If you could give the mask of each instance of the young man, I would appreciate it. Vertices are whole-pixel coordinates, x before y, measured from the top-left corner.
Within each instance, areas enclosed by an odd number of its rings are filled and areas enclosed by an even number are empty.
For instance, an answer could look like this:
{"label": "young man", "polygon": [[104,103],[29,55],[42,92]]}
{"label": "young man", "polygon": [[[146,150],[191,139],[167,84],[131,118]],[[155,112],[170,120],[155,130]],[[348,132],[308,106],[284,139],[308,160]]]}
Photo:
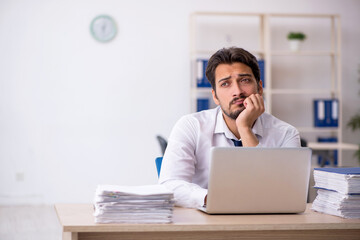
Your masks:
{"label": "young man", "polygon": [[208,177],[210,154],[210,147],[219,146],[227,147],[231,146],[258,147],[300,147],[300,139],[298,131],[290,125],[264,112],[263,90],[260,78],[260,72],[256,58],[244,49],[232,47],[219,50],[210,58],[206,71],[206,75],[212,86],[213,101],[219,106],[213,109],[187,115],[181,118],[174,127],[168,140],[168,144],[163,160],[159,182],[174,191],[176,204],[179,206],[195,208],[202,206],[206,201],[208,182]]}

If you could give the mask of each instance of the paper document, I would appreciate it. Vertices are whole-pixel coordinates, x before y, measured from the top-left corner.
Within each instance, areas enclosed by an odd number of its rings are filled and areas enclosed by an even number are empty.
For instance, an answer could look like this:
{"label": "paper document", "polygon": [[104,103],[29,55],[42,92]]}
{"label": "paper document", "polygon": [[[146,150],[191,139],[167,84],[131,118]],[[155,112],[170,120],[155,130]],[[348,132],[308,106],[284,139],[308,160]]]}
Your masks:
{"label": "paper document", "polygon": [[99,185],[96,190],[94,202],[95,208],[94,214],[96,223],[168,223],[172,222],[172,217],[174,202],[173,193],[164,186],[160,185],[130,186]]}
{"label": "paper document", "polygon": [[318,188],[317,196],[312,205],[312,209],[316,211],[346,218],[360,218],[360,168],[315,168],[314,171],[315,188]]}

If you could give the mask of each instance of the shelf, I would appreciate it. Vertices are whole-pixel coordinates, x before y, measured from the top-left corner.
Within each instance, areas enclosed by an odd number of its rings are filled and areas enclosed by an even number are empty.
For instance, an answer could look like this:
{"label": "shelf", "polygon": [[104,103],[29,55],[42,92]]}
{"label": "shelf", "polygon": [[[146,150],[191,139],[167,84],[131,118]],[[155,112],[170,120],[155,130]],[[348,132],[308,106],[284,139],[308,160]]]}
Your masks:
{"label": "shelf", "polygon": [[322,127],[324,128],[316,127],[297,127],[297,129],[299,132],[308,133],[336,133],[340,130],[339,129],[338,127]]}
{"label": "shelf", "polygon": [[293,13],[289,14],[285,13],[273,13],[267,14],[252,12],[254,13],[244,12],[204,12],[198,11],[200,12],[195,12],[191,15],[197,16],[195,15],[210,16],[253,16],[258,17],[263,15],[265,16],[266,15],[272,17],[287,17],[292,18],[297,17],[304,18],[330,18],[339,17],[339,15],[329,14],[301,14]]}
{"label": "shelf", "polygon": [[[325,89],[317,89],[319,90],[311,89],[272,89],[270,92],[270,94],[328,94],[332,92],[331,90]],[[192,89],[192,91],[200,93],[210,93],[212,89],[211,87],[196,87]],[[268,90],[264,89],[264,94],[270,90]]]}
{"label": "shelf", "polygon": [[[201,58],[201,56],[209,56],[208,58],[214,54],[218,49],[214,50],[198,50],[190,53],[192,57],[193,56],[194,56],[198,58]],[[246,50],[248,51],[254,55],[257,56],[262,56],[266,53],[264,51],[260,50]]]}
{"label": "shelf", "polygon": [[332,51],[303,51],[295,52],[289,51],[285,50],[287,51],[273,51],[272,50],[271,55],[276,56],[335,56],[339,55]]}
{"label": "shelf", "polygon": [[312,148],[314,150],[351,150],[358,150],[359,148],[359,146],[355,144],[341,143],[324,143],[312,142],[308,142],[307,146],[310,148]]}
{"label": "shelf", "polygon": [[[217,49],[211,49],[218,45],[202,44],[197,39],[204,41],[211,40],[210,36],[218,37],[209,26],[202,38],[196,38],[200,31],[195,31],[197,17],[210,16],[218,30],[224,26],[225,32],[220,31],[226,39],[227,34],[230,30],[244,32],[249,28],[248,23],[252,23],[253,36],[238,36],[235,46],[242,46],[257,57],[265,60],[264,71],[266,88],[262,88],[266,106],[266,112],[271,114],[276,113],[281,119],[288,114],[307,114],[304,119],[313,118],[313,109],[309,101],[319,98],[336,98],[342,105],[342,96],[341,87],[342,83],[341,40],[341,20],[338,14],[264,13],[214,12],[197,12],[192,14],[190,38],[191,47],[190,48],[191,60],[203,57],[208,59]],[[338,127],[313,127],[312,123],[298,122],[298,129],[301,134],[309,135],[309,140],[315,141],[315,138],[322,135],[336,137],[338,143],[325,143],[309,142],[308,146],[315,151],[332,150],[339,150],[338,159],[339,166],[343,166],[343,150],[358,150],[358,145],[343,143],[342,135],[343,123],[341,119],[343,114],[341,106],[338,111]],[[283,37],[291,30],[294,22],[299,29],[309,34],[308,42],[298,51],[291,51],[287,47],[287,39]],[[191,90],[192,98],[192,112],[197,110],[197,98],[211,98],[211,88],[197,88],[196,71],[193,71]],[[287,108],[283,108],[281,104],[288,101],[290,103],[299,99],[310,104],[301,105],[300,113],[286,112]],[[233,23],[233,16],[244,17],[239,25],[241,29]],[[312,81],[316,81],[316,85],[306,84]],[[300,82],[303,77],[306,81]],[[322,81],[317,81],[320,76]],[[301,103],[296,102],[296,106]]]}
{"label": "shelf", "polygon": [[[269,91],[270,94],[327,94],[332,93],[332,91],[328,89],[272,89],[271,91],[267,90],[268,89],[263,89],[264,93],[268,92]],[[207,93],[211,92],[212,88],[210,87],[196,87],[191,89],[193,91],[201,93]]]}
{"label": "shelf", "polygon": [[328,89],[270,89],[272,90],[268,92],[271,94],[327,94],[332,93],[335,91]]}
{"label": "shelf", "polygon": [[248,13],[230,12],[196,12],[191,15],[196,16],[196,15],[201,16],[234,16],[240,16],[238,17],[249,16],[258,17],[262,15],[259,13]]}
{"label": "shelf", "polygon": [[208,94],[206,93],[211,93],[212,88],[210,87],[199,87],[197,88],[193,88],[192,91],[194,93],[204,94],[204,93]]}
{"label": "shelf", "polygon": [[273,17],[279,17],[284,18],[282,17],[295,18],[332,18],[339,17],[339,15],[329,14],[307,14],[287,13],[271,13],[267,15]]}

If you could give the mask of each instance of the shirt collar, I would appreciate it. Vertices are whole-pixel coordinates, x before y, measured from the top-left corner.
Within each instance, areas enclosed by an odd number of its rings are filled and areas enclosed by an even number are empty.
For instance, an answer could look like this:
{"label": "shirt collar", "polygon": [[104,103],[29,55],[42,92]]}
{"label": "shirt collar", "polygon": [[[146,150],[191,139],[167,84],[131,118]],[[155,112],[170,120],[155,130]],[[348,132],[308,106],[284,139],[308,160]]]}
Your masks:
{"label": "shirt collar", "polygon": [[[226,138],[231,139],[238,140],[234,134],[230,131],[225,122],[222,111],[220,107],[218,107],[215,129],[214,133],[216,134],[223,133],[225,134]],[[263,131],[262,114],[256,121],[252,129],[253,133],[258,136],[262,137],[263,135]]]}

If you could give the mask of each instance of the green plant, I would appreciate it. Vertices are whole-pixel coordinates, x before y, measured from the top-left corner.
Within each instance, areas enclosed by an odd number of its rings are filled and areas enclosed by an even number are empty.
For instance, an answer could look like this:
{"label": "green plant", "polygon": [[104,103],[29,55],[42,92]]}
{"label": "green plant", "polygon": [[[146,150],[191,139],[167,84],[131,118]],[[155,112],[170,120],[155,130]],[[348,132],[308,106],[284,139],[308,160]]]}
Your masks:
{"label": "green plant", "polygon": [[[349,129],[350,127],[352,131],[356,131],[356,130],[360,129],[360,112],[354,115],[354,116],[350,118],[349,123],[348,121],[347,126]],[[357,158],[360,164],[360,143],[358,149],[355,153],[354,156],[357,157]],[[359,76],[358,81],[360,84],[360,63],[358,66],[358,70]],[[360,95],[360,90],[359,92],[359,97]]]}
{"label": "green plant", "polygon": [[[360,113],[359,113],[355,115],[351,118],[347,124],[347,127],[351,128],[352,131],[357,131],[355,130],[360,129]],[[359,145],[359,149],[356,151],[354,155],[356,156],[360,164],[360,147]]]}
{"label": "green plant", "polygon": [[306,35],[304,33],[300,32],[290,32],[287,36],[288,39],[291,40],[300,40],[302,41],[306,39]]}

